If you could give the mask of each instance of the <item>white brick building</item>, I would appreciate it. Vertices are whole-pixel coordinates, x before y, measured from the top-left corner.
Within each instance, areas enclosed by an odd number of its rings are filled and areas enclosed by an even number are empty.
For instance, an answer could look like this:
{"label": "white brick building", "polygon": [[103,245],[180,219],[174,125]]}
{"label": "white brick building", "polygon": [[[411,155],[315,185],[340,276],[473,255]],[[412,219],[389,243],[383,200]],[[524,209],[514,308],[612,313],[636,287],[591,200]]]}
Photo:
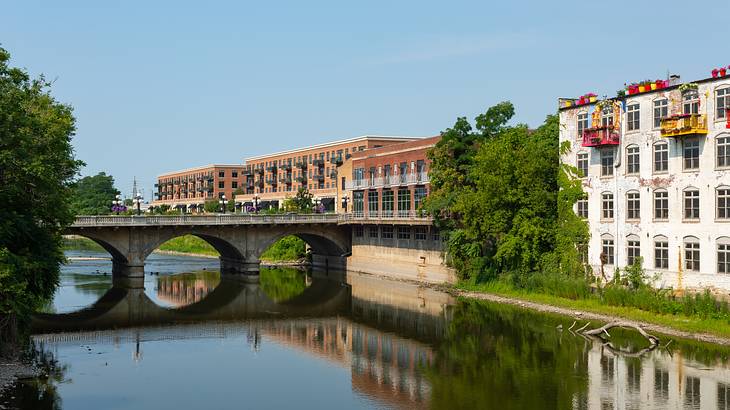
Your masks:
{"label": "white brick building", "polygon": [[577,204],[576,212],[588,219],[591,236],[588,248],[588,260],[596,274],[600,274],[601,254],[606,256],[605,272],[610,279],[615,267],[622,268],[630,264],[635,256],[642,256],[647,273],[651,276],[658,274],[657,286],[689,289],[709,288],[730,292],[730,133],[727,107],[730,108],[730,76],[707,79],[684,85],[679,83],[678,78],[650,87],[646,91],[611,99],[567,107],[566,99],[560,101],[560,141],[571,141],[571,150],[562,157],[562,161],[575,165],[585,173],[583,184],[588,199]]}

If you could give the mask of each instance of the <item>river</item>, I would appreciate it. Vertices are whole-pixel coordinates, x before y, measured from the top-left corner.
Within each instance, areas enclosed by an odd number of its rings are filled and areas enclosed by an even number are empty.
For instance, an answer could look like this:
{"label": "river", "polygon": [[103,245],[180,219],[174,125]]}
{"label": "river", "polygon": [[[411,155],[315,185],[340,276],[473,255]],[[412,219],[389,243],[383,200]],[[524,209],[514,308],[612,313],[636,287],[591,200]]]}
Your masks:
{"label": "river", "polygon": [[[37,351],[35,359],[49,368],[49,376],[21,382],[0,397],[1,407],[24,409],[263,409],[275,408],[318,409],[384,408],[591,409],[675,408],[730,409],[730,349],[674,339],[669,346],[646,351],[644,340],[627,331],[612,331],[610,344],[576,335],[568,330],[574,320],[481,301],[459,300],[431,288],[354,273],[305,272],[292,269],[265,269],[258,285],[219,276],[218,260],[153,254],[148,261],[144,281],[112,281],[109,260],[76,260],[63,267],[60,286],[51,304],[33,320],[33,342]],[[69,257],[95,258],[107,255],[82,251],[68,253]]]}

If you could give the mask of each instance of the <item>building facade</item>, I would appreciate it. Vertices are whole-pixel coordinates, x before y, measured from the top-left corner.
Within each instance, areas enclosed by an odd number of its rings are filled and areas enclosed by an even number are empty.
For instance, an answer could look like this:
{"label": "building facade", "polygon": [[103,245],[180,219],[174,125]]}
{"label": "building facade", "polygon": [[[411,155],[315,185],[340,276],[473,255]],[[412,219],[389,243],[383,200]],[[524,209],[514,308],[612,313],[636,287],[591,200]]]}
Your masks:
{"label": "building facade", "polygon": [[187,212],[195,212],[202,211],[205,201],[216,200],[224,196],[228,199],[233,199],[235,191],[240,188],[244,180],[243,175],[243,166],[232,164],[213,164],[209,165],[172,172],[157,176],[155,198],[151,205],[155,207],[164,205]]}
{"label": "building facade", "polygon": [[334,211],[341,188],[337,183],[338,177],[337,167],[341,165],[354,154],[389,145],[414,140],[412,137],[374,136],[364,136],[271,154],[246,158],[243,167],[243,193],[236,195],[236,200],[242,207],[257,206],[262,208],[279,207],[286,198],[295,196],[299,188],[307,188],[323,206],[327,211]]}
{"label": "building facade", "polygon": [[676,76],[668,80],[648,84],[637,90],[634,85],[624,96],[598,101],[591,97],[578,104],[571,100],[560,100],[560,141],[570,143],[570,150],[564,153],[560,160],[577,168],[587,197],[576,204],[576,212],[588,221],[591,236],[587,248],[587,261],[596,273],[611,277],[615,269],[631,265],[640,256],[643,266],[659,287],[730,290],[730,134],[727,109],[730,105],[730,77],[709,78],[692,83],[682,83]]}

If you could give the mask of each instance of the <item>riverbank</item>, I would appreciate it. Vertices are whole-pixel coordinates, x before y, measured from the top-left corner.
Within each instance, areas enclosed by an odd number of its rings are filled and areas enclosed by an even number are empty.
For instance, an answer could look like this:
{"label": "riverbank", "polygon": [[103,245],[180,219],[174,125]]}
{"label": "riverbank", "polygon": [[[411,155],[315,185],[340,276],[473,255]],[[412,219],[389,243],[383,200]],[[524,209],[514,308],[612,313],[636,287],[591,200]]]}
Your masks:
{"label": "riverbank", "polygon": [[[516,292],[488,292],[463,289],[456,286],[444,286],[440,289],[448,292],[457,297],[484,300],[516,306],[537,311],[562,315],[568,317],[577,322],[576,329],[590,321],[611,322],[620,319],[643,328],[648,331],[668,336],[727,346],[730,346],[730,324],[724,320],[691,318],[675,315],[661,315],[634,308],[602,305],[596,304],[589,300],[574,300],[539,294],[520,294]],[[599,323],[595,323],[595,327],[599,327]]]}
{"label": "riverbank", "polygon": [[18,380],[36,378],[42,375],[44,373],[40,369],[30,364],[24,363],[20,360],[4,359],[0,359],[0,395],[6,390],[13,387],[13,386]]}

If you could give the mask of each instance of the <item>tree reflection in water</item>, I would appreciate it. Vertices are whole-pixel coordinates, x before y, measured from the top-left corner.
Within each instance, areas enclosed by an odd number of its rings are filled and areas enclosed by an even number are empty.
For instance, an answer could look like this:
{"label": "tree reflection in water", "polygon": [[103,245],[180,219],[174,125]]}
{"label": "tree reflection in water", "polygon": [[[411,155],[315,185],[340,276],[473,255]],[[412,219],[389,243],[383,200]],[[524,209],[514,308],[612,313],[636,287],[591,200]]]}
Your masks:
{"label": "tree reflection in water", "polygon": [[41,372],[41,377],[17,382],[15,389],[9,389],[0,399],[0,403],[7,408],[49,410],[62,409],[62,401],[57,389],[58,384],[65,382],[65,375],[69,369],[69,364],[60,364],[53,352],[48,349],[41,343],[35,343],[31,341],[27,355],[24,359]]}
{"label": "tree reflection in water", "polygon": [[265,294],[275,302],[282,302],[293,298],[301,294],[307,287],[311,283],[311,279],[305,271],[292,268],[263,268],[260,272],[260,285]]}

